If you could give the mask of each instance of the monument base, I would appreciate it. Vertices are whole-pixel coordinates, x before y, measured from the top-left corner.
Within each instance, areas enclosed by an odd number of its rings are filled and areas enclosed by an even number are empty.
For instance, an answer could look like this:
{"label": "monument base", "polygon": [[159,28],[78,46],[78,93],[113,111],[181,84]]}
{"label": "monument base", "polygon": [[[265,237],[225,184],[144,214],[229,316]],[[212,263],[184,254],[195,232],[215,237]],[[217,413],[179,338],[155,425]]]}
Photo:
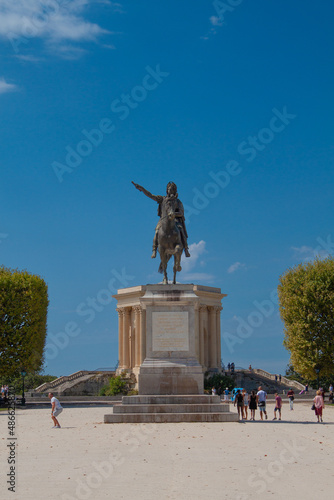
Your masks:
{"label": "monument base", "polygon": [[195,358],[188,358],[182,359],[178,358],[173,360],[159,359],[146,359],[139,369],[138,382],[139,394],[144,395],[180,395],[203,394],[204,390],[203,383],[203,371],[201,366]]}
{"label": "monument base", "polygon": [[146,395],[142,396],[124,396],[120,405],[113,405],[112,413],[104,415],[104,423],[152,423],[219,422],[238,422],[238,413],[229,411],[229,404],[221,403],[219,396],[205,395],[167,395],[163,396],[151,395]]}
{"label": "monument base", "polygon": [[139,395],[180,395],[203,394],[204,372],[219,372],[221,367],[220,315],[222,298],[226,296],[219,288],[190,284],[163,285],[157,284],[120,289],[116,295],[119,318],[119,365],[117,373],[125,372],[134,374],[137,378]]}

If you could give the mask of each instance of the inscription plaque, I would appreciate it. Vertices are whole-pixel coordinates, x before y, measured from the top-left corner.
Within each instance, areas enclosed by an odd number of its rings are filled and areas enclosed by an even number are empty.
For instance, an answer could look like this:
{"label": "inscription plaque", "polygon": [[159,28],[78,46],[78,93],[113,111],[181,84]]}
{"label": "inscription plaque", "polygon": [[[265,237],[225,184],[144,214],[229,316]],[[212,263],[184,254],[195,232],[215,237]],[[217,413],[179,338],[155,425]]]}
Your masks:
{"label": "inscription plaque", "polygon": [[153,351],[189,351],[188,316],[188,312],[152,312],[152,347]]}

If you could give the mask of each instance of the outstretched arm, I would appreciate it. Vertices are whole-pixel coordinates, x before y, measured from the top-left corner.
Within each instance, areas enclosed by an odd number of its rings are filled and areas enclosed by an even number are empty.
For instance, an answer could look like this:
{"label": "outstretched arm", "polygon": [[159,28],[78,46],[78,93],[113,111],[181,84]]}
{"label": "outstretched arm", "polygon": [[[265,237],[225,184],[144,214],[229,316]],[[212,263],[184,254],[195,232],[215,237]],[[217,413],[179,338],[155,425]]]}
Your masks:
{"label": "outstretched arm", "polygon": [[148,197],[159,203],[162,201],[162,196],[152,194],[143,187],[138,184],[137,184],[132,181],[131,181],[135,188],[142,192]]}

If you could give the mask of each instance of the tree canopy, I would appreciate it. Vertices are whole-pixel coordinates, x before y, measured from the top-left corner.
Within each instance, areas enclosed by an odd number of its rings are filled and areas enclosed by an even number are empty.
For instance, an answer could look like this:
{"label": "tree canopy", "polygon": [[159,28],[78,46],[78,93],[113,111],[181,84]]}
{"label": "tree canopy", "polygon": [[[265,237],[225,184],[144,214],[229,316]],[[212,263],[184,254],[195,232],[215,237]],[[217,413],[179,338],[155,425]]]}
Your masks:
{"label": "tree canopy", "polygon": [[0,271],[0,375],[8,378],[17,376],[23,367],[26,372],[38,371],[43,366],[43,353],[46,335],[46,330],[48,299],[47,286],[43,279],[26,271],[12,270],[1,266]]}
{"label": "tree canopy", "polygon": [[312,262],[301,264],[285,272],[280,278],[280,283],[278,287],[278,292],[280,307],[280,312],[284,325],[285,334],[284,343],[291,356],[290,361],[296,371],[306,378],[314,378],[318,368],[322,376],[331,376],[334,372],[334,257],[329,257],[323,260],[317,258]]}

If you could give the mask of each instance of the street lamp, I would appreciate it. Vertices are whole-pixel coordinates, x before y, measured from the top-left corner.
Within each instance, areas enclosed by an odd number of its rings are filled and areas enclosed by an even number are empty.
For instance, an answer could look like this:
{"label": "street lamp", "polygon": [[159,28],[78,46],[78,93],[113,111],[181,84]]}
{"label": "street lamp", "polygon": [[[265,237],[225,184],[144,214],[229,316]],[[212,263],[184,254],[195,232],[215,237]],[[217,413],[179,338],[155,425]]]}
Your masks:
{"label": "street lamp", "polygon": [[21,373],[23,384],[22,394],[21,405],[23,406],[25,405],[25,401],[24,384],[24,379],[27,374],[25,370],[23,369],[22,368]]}

